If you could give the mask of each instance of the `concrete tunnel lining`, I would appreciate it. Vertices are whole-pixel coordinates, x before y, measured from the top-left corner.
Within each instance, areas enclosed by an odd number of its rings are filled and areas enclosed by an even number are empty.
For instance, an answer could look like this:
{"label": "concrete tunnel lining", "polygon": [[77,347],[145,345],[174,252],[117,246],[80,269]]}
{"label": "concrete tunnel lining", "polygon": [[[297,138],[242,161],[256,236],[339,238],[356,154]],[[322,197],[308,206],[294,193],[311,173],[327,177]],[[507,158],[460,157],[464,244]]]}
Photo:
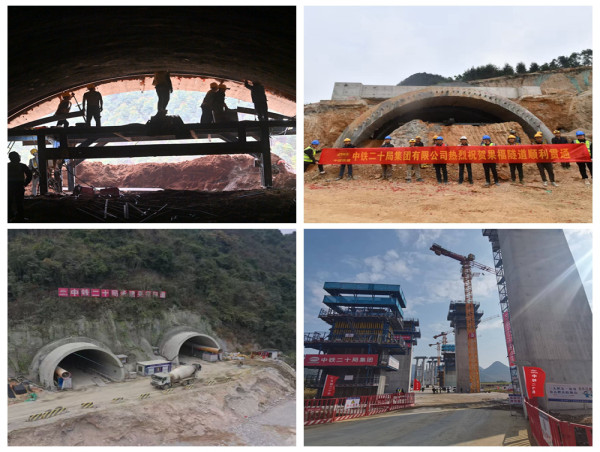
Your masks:
{"label": "concrete tunnel lining", "polygon": [[532,136],[536,131],[541,130],[546,141],[550,142],[553,136],[551,130],[538,118],[526,109],[506,98],[488,93],[465,88],[436,87],[403,94],[377,104],[354,120],[342,133],[335,142],[334,147],[342,147],[344,138],[349,138],[357,145],[370,139],[372,134],[381,129],[399,117],[405,117],[424,108],[447,107],[467,108],[483,112],[498,118],[503,122],[515,121],[519,123],[527,134]]}
{"label": "concrete tunnel lining", "polygon": [[125,371],[121,362],[113,353],[106,349],[94,344],[85,342],[74,342],[61,345],[54,349],[45,356],[40,363],[39,368],[39,379],[42,386],[48,388],[54,388],[54,372],[57,366],[69,355],[82,351],[93,351],[100,364],[95,370],[107,378],[114,381],[122,381],[125,377]]}
{"label": "concrete tunnel lining", "polygon": [[171,361],[173,361],[177,358],[184,343],[191,339],[195,338],[199,338],[198,345],[205,345],[210,347],[221,348],[218,342],[210,336],[193,331],[185,331],[176,334],[166,340],[159,351],[162,356]]}

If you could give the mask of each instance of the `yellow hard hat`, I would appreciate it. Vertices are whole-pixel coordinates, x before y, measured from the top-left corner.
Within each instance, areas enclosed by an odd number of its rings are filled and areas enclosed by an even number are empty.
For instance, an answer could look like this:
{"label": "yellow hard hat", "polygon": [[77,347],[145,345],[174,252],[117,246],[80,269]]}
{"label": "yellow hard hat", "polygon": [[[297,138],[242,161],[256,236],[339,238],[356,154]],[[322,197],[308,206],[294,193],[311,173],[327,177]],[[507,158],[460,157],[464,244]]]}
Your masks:
{"label": "yellow hard hat", "polygon": [[414,143],[417,141],[415,139],[411,139],[410,138],[409,143]]}
{"label": "yellow hard hat", "polygon": [[421,136],[416,136],[415,139],[422,139]]}
{"label": "yellow hard hat", "polygon": [[558,130],[555,130],[554,129],[553,134],[559,134],[562,133]]}
{"label": "yellow hard hat", "polygon": [[536,137],[543,137],[543,135],[541,131],[539,131],[534,135],[534,139]]}
{"label": "yellow hard hat", "polygon": [[34,148],[30,150],[30,153],[33,154],[38,153],[38,150],[35,148]]}
{"label": "yellow hard hat", "polygon": [[350,138],[346,138],[345,137],[344,142],[351,142],[351,139]]}
{"label": "yellow hard hat", "polygon": [[510,135],[509,134],[508,139],[516,139],[516,136],[512,135]]}

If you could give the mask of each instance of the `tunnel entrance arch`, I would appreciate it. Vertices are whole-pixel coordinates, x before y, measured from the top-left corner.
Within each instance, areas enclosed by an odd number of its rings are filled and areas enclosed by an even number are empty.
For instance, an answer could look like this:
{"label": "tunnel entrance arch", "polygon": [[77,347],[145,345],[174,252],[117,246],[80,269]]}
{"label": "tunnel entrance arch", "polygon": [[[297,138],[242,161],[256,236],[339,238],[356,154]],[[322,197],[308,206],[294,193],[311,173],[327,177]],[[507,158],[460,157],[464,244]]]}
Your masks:
{"label": "tunnel entrance arch", "polygon": [[217,353],[222,349],[217,340],[210,336],[190,329],[186,329],[168,333],[159,348],[160,355],[173,362],[179,365],[180,356],[200,356],[202,352],[207,351],[213,353]]}
{"label": "tunnel entrance arch", "polygon": [[38,378],[41,385],[48,389],[57,389],[57,381],[55,371],[59,367],[70,373],[74,388],[95,376],[102,377],[112,381],[122,381],[125,377],[125,370],[122,363],[110,349],[97,341],[87,338],[67,338],[48,345],[38,352],[32,364],[33,375]]}
{"label": "tunnel entrance arch", "polygon": [[349,138],[358,145],[371,139],[381,139],[403,124],[413,119],[421,119],[436,122],[440,122],[445,118],[453,117],[458,122],[507,122],[514,121],[520,124],[528,135],[533,136],[538,130],[542,132],[546,141],[550,142],[553,136],[551,130],[538,118],[525,108],[506,98],[483,91],[461,87],[433,87],[400,95],[377,104],[354,120],[342,133],[335,143],[333,147],[342,147],[344,138]]}

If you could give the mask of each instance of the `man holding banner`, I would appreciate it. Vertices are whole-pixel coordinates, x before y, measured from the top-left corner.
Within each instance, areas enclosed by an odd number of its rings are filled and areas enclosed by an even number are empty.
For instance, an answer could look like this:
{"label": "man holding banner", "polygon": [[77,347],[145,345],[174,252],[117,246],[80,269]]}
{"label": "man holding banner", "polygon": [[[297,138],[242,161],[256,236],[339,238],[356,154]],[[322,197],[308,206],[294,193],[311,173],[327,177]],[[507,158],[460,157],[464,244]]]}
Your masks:
{"label": "man holding banner", "polygon": [[[545,172],[547,172],[551,183],[554,186],[558,186],[554,179],[553,165],[552,162],[537,162],[537,167],[543,182],[543,186],[548,186],[546,177]],[[545,144],[543,139],[543,135],[541,131],[538,131],[534,136],[534,144]]]}
{"label": "man holding banner", "polygon": [[[496,163],[491,163],[483,163],[484,172],[486,181],[485,186],[490,186],[490,170],[493,176],[495,185],[499,185]],[[488,135],[484,135],[482,138],[484,146],[497,146],[491,142],[491,137]]]}

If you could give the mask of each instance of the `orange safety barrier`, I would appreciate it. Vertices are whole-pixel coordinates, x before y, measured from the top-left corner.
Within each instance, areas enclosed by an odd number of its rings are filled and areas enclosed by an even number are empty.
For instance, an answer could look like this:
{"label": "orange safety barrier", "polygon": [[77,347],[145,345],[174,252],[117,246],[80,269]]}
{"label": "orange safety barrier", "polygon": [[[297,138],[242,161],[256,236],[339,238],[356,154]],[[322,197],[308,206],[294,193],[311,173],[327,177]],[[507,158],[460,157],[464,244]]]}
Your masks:
{"label": "orange safety barrier", "polygon": [[306,399],[304,402],[304,426],[311,425],[334,422],[342,420],[372,415],[414,406],[414,393],[407,394],[387,394],[367,396],[353,397],[318,399]]}
{"label": "orange safety barrier", "polygon": [[525,402],[531,430],[534,437],[539,446],[592,446],[592,427],[560,420],[537,408],[527,401]]}

